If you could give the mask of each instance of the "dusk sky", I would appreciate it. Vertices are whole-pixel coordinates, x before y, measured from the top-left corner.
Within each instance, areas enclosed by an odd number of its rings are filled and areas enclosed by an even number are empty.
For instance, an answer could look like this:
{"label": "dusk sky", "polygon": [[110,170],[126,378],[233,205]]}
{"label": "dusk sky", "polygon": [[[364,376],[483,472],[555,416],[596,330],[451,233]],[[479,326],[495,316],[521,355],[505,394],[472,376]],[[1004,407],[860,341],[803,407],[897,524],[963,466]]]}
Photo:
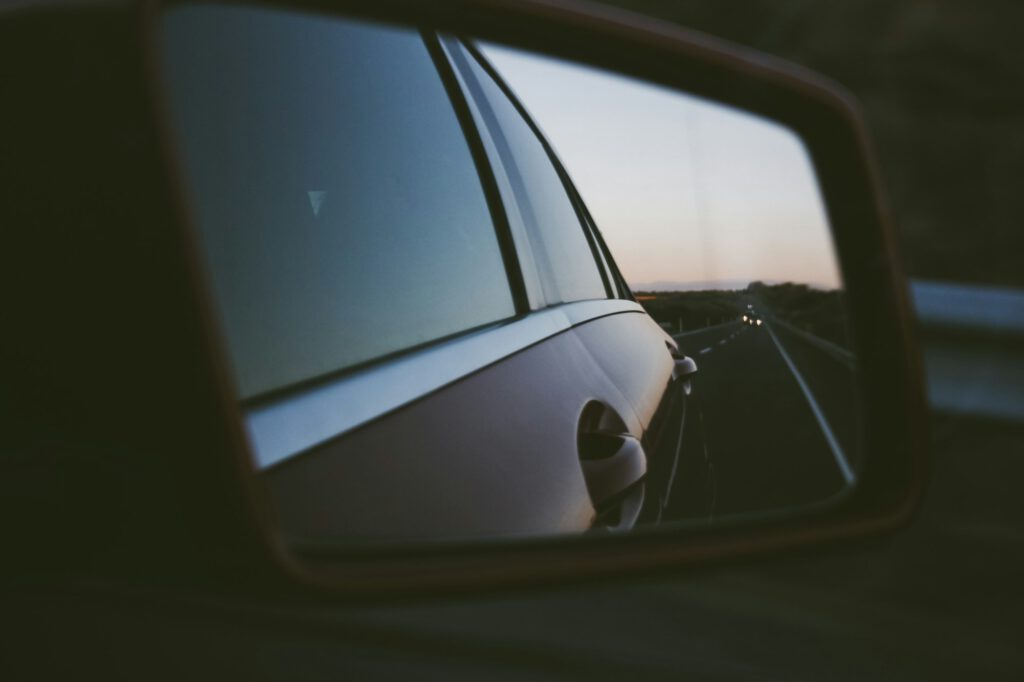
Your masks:
{"label": "dusk sky", "polygon": [[660,87],[585,67],[494,46],[483,46],[483,51],[515,91],[556,150],[595,219],[628,283],[638,291],[658,282],[681,283],[681,288],[740,287],[753,280],[801,282],[828,288],[841,286],[830,233],[812,166],[802,143],[789,129],[750,114]]}

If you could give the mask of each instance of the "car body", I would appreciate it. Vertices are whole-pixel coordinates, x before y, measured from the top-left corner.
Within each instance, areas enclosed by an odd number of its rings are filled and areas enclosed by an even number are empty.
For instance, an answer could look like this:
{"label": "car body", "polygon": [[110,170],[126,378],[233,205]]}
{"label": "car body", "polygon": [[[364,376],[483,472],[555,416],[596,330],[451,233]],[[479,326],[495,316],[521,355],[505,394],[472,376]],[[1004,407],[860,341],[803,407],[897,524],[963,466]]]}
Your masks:
{"label": "car body", "polygon": [[[301,546],[325,542],[547,535],[658,520],[678,473],[686,410],[678,345],[634,300],[564,168],[512,92],[474,46],[453,37],[353,20],[316,17],[265,9],[186,6],[170,10],[163,43],[174,123],[197,227],[256,463],[267,483],[285,533]],[[303,74],[285,65],[332,64],[336,87],[302,88],[291,85],[303,77],[330,81],[326,70]],[[339,120],[310,114],[337,96]],[[232,59],[233,49],[261,55],[243,63]],[[233,86],[236,97],[226,100],[217,94]]]}

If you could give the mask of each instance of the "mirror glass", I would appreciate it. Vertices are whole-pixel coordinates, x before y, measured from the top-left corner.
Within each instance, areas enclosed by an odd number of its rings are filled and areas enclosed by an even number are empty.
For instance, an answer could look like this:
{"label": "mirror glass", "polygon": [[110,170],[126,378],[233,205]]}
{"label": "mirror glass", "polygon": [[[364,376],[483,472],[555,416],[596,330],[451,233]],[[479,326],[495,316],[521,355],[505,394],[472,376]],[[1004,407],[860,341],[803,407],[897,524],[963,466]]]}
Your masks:
{"label": "mirror glass", "polygon": [[266,8],[196,4],[172,8],[162,16],[161,51],[169,118],[190,215],[253,463],[284,535],[299,548],[520,538],[730,523],[813,510],[835,503],[856,484],[861,455],[856,357],[825,205],[808,152],[798,134],[775,122],[687,93],[561,60],[409,27]]}

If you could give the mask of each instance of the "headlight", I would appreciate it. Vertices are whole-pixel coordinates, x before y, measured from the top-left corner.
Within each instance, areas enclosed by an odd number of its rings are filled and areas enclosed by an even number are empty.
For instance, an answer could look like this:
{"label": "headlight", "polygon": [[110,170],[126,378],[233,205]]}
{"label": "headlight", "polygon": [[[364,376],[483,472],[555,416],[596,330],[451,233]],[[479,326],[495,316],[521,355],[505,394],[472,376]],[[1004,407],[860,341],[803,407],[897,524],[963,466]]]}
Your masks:
{"label": "headlight", "polygon": [[743,315],[742,318],[745,323],[748,319],[749,318],[745,315]]}
{"label": "headlight", "polygon": [[762,320],[757,320],[756,323],[757,326],[761,326],[762,324]]}

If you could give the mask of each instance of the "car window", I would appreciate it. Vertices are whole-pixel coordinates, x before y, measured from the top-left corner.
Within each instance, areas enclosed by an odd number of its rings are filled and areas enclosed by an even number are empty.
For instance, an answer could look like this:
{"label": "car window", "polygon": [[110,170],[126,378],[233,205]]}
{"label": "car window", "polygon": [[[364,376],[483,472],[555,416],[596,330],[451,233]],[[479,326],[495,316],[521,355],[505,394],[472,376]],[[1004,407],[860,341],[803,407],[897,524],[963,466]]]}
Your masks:
{"label": "car window", "polygon": [[514,304],[492,219],[468,146],[442,82],[418,31],[259,9],[210,6],[172,9],[163,23],[163,49],[171,103],[201,243],[242,398],[253,397],[514,315]]}
{"label": "car window", "polygon": [[520,217],[539,270],[545,299],[548,304],[603,298],[607,298],[607,292],[589,242],[564,185],[544,145],[499,85],[472,55],[452,41],[446,41],[449,51],[477,106],[487,130],[495,144],[500,163],[508,174],[518,212],[510,212],[510,218]]}

